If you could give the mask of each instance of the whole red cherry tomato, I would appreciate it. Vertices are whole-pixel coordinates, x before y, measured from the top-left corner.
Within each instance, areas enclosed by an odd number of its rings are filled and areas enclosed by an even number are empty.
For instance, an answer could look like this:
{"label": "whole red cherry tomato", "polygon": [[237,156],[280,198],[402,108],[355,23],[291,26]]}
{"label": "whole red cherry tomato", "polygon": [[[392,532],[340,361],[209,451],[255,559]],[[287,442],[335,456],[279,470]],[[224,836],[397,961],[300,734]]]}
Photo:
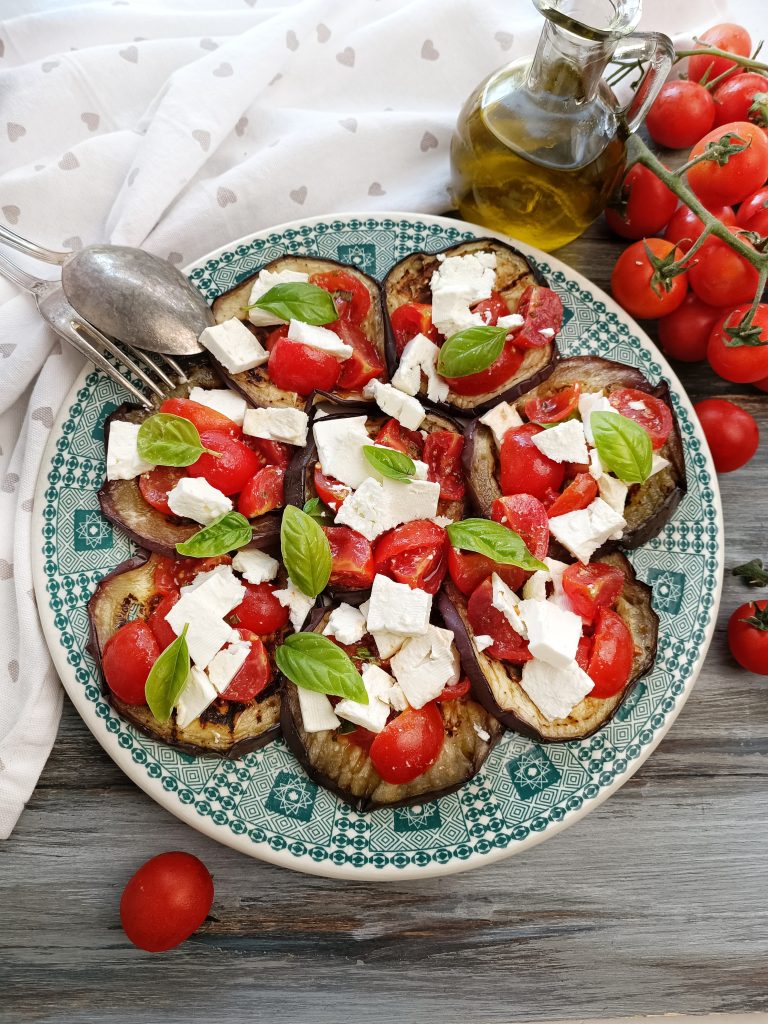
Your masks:
{"label": "whole red cherry tomato", "polygon": [[442,750],[445,738],[445,730],[441,713],[433,701],[419,709],[409,708],[390,721],[371,743],[369,755],[375,769],[385,782],[400,785],[411,781],[428,770],[437,760]]}
{"label": "whole red cherry tomato", "polygon": [[213,879],[205,866],[196,856],[183,852],[176,851],[157,855],[141,866],[127,883],[120,900],[120,917],[125,934],[134,945],[149,952],[161,952],[174,948],[196,931],[207,917],[212,905],[214,894]]}
{"label": "whole red cherry tomato", "polygon": [[677,204],[677,198],[650,169],[640,164],[635,164],[628,171],[618,191],[615,204],[606,208],[606,223],[617,234],[628,239],[639,239],[660,233],[673,215]]}
{"label": "whole red cherry tomato", "polygon": [[141,619],[135,619],[124,624],[106,641],[102,655],[102,667],[107,684],[114,695],[129,705],[146,705],[145,684],[151,669],[160,654],[160,647],[150,625]]}
{"label": "whole red cherry tomato", "polygon": [[754,456],[759,444],[759,431],[755,419],[745,410],[727,400],[714,398],[697,403],[694,407],[707,439],[717,472],[722,473],[734,471],[744,465]]}
{"label": "whole red cherry tomato", "polygon": [[762,675],[768,675],[768,613],[766,609],[768,601],[762,600],[742,604],[732,613],[728,626],[728,640],[730,651],[738,663],[749,671]]}
{"label": "whole red cherry tomato", "polygon": [[701,301],[693,291],[689,291],[682,305],[672,313],[658,321],[658,332],[662,350],[670,358],[685,362],[694,362],[704,360],[707,354],[707,347],[713,327],[722,314],[720,309]]}
{"label": "whole red cherry tomato", "polygon": [[[704,222],[688,207],[681,204],[674,213],[668,224],[664,234],[665,239],[673,243],[686,254],[693,244],[704,231]],[[730,226],[736,224],[736,216],[731,206],[720,206],[709,210],[713,215],[725,225]]]}
{"label": "whole red cherry tomato", "polygon": [[725,79],[716,89],[713,96],[715,111],[715,127],[735,121],[749,121],[763,128],[768,127],[768,79],[763,75],[752,72],[746,72]]}
{"label": "whole red cherry tomato", "polygon": [[711,93],[696,81],[682,79],[665,82],[646,116],[646,126],[651,137],[660,145],[673,149],[681,149],[690,147],[712,128],[715,122],[715,106]]}
{"label": "whole red cherry tomato", "polygon": [[[741,56],[749,57],[752,47],[751,37],[745,28],[735,23],[721,23],[705,31],[699,38],[699,48],[710,46]],[[700,82],[705,79],[710,82],[729,70],[738,68],[736,62],[724,57],[703,54],[691,56],[688,60],[688,76],[691,81]]]}
{"label": "whole red cherry tomato", "polygon": [[[744,257],[722,240],[713,237],[706,240],[696,255],[692,258],[689,274],[689,282],[692,289],[699,298],[710,305],[724,307],[750,302],[754,297],[759,278],[758,270]],[[750,239],[745,236],[743,228],[733,230],[749,248],[753,248]]]}
{"label": "whole red cherry tomato", "polygon": [[724,140],[735,149],[724,164],[714,157],[698,162],[688,170],[688,181],[690,186],[706,206],[731,205],[741,202],[763,185],[768,177],[768,139],[762,129],[750,122],[736,121],[721,126],[704,136],[691,150],[690,158],[694,159],[704,153],[710,143],[718,143]]}
{"label": "whole red cherry tomato", "polygon": [[684,269],[669,279],[658,267],[660,261],[668,259],[673,252],[675,262],[684,255],[673,244],[663,239],[651,238],[635,242],[621,254],[614,267],[611,279],[612,292],[617,301],[633,316],[651,319],[667,315],[679,307],[684,300],[688,287],[687,273]]}
{"label": "whole red cherry tomato", "polygon": [[707,357],[714,371],[727,380],[738,383],[749,383],[763,380],[768,374],[768,304],[759,304],[747,339],[743,339],[744,331],[742,324],[749,311],[749,306],[739,306],[725,314],[715,325],[708,344]]}

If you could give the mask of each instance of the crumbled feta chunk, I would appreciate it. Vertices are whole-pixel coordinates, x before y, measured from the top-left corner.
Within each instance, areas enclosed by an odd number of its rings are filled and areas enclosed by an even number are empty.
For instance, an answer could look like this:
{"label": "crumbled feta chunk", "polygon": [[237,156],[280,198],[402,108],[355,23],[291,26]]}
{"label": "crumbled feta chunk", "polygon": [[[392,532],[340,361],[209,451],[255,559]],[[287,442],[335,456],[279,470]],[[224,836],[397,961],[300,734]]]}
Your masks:
{"label": "crumbled feta chunk", "polygon": [[251,436],[304,447],[307,441],[308,415],[301,410],[289,407],[249,408],[245,414],[243,425],[243,432]]}
{"label": "crumbled feta chunk", "polygon": [[596,448],[591,448],[589,451],[589,474],[597,481],[603,474],[604,470],[598,453]]}
{"label": "crumbled feta chunk", "polygon": [[196,589],[212,577],[220,574],[228,576],[231,572],[230,565],[224,564],[216,566],[210,570],[196,573],[189,583],[181,585],[180,592],[182,594]]}
{"label": "crumbled feta chunk", "polygon": [[480,417],[480,422],[489,427],[493,434],[496,444],[500,447],[508,430],[521,426],[523,422],[515,407],[506,402],[501,402]]}
{"label": "crumbled feta chunk", "polygon": [[421,426],[426,414],[424,407],[416,398],[389,384],[374,379],[366,387],[366,394],[371,396],[382,411],[389,416],[393,417],[407,429],[416,430]]}
{"label": "crumbled feta chunk", "polygon": [[493,645],[494,641],[492,636],[487,634],[480,634],[473,637],[476,648],[481,652]]}
{"label": "crumbled feta chunk", "polygon": [[155,466],[141,458],[137,449],[137,437],[141,425],[121,420],[112,420],[109,429],[106,464],[106,474],[107,480],[123,480],[132,479],[141,474],[153,470]]}
{"label": "crumbled feta chunk", "polygon": [[520,613],[520,602],[512,590],[497,574],[492,573],[492,606],[503,614],[514,630],[524,638],[527,636],[525,623]]}
{"label": "crumbled feta chunk", "polygon": [[565,668],[575,658],[582,631],[582,618],[570,611],[566,611],[551,601],[524,600],[519,607],[519,612],[526,625],[530,653],[537,658],[557,668]]}
{"label": "crumbled feta chunk", "polygon": [[477,723],[473,721],[473,728],[478,738],[484,742],[489,742],[491,738],[490,734]]}
{"label": "crumbled feta chunk", "polygon": [[649,478],[653,476],[665,468],[670,465],[670,461],[654,452],[652,456],[652,464]]}
{"label": "crumbled feta chunk", "polygon": [[335,518],[335,525],[345,525],[363,535],[367,540],[371,541],[390,528],[390,514],[385,500],[383,483],[369,476],[355,491],[344,500]]}
{"label": "crumbled feta chunk", "polygon": [[468,327],[485,325],[481,315],[471,311],[470,307],[480,301],[489,298],[496,282],[496,257],[494,253],[479,252],[445,258],[432,276],[430,283],[432,294],[432,322],[446,338]]}
{"label": "crumbled feta chunk", "polygon": [[322,471],[326,476],[330,476],[351,487],[357,488],[370,476],[371,468],[363,453],[363,447],[372,444],[371,439],[366,429],[366,416],[358,416],[338,419],[322,419],[313,423],[313,434],[318,451],[318,458]]}
{"label": "crumbled feta chunk", "polygon": [[334,608],[322,633],[327,636],[334,636],[340,644],[349,645],[359,642],[365,634],[366,630],[365,618],[358,609],[346,603],[342,603]]}
{"label": "crumbled feta chunk", "polygon": [[362,677],[368,698],[368,704],[361,704],[348,699],[343,699],[335,706],[335,711],[338,716],[375,733],[381,732],[386,724],[390,710],[389,699],[392,681],[390,676],[377,666],[366,664],[362,670]]}
{"label": "crumbled feta chunk", "polygon": [[547,600],[547,584],[552,582],[553,592],[552,601],[562,607],[570,611],[570,603],[564,593],[562,583],[563,573],[567,567],[567,563],[546,557],[543,561],[547,566],[547,570],[537,570],[526,582],[523,588],[523,598],[527,600]]}
{"label": "crumbled feta chunk", "polygon": [[598,485],[600,497],[618,514],[623,516],[625,506],[628,493],[628,486],[617,478],[609,474],[604,473],[598,479]]}
{"label": "crumbled feta chunk", "polygon": [[273,591],[274,595],[283,607],[288,608],[290,620],[294,631],[300,631],[310,611],[315,603],[315,599],[306,595],[289,579],[285,589]]}
{"label": "crumbled feta chunk", "polygon": [[233,569],[240,573],[247,582],[256,585],[273,580],[277,575],[279,568],[279,562],[267,553],[257,548],[241,548],[234,557],[232,564]]}
{"label": "crumbled feta chunk", "polygon": [[534,600],[543,601],[547,599],[547,584],[551,578],[550,574],[543,570],[537,570],[525,581],[522,591],[522,595],[525,600]]}
{"label": "crumbled feta chunk", "polygon": [[648,406],[642,401],[630,401],[627,407],[636,411],[646,411]]}
{"label": "crumbled feta chunk", "polygon": [[433,596],[418,588],[412,589],[408,585],[395,582],[380,573],[374,577],[367,620],[367,627],[374,635],[381,631],[406,636],[422,635],[427,632]]}
{"label": "crumbled feta chunk", "polygon": [[387,529],[419,519],[430,519],[437,514],[440,495],[440,483],[412,478],[408,483],[385,478],[382,482],[383,495],[388,522]]}
{"label": "crumbled feta chunk", "polygon": [[328,697],[323,693],[306,689],[302,687],[297,687],[297,691],[304,730],[309,733],[313,733],[337,729],[341,723],[334,710]]}
{"label": "crumbled feta chunk", "polygon": [[574,660],[565,668],[559,669],[535,658],[524,664],[520,685],[545,718],[551,722],[567,717],[570,713],[594,688],[593,681]]}
{"label": "crumbled feta chunk", "polygon": [[[254,304],[276,285],[300,282],[307,283],[309,279],[309,274],[303,272],[290,270],[271,271],[267,269],[261,269],[252,287],[248,303],[249,307]],[[249,319],[255,326],[269,326],[282,324],[286,322],[273,313],[257,308],[247,310]]]}
{"label": "crumbled feta chunk", "polygon": [[523,326],[525,321],[523,316],[517,313],[514,313],[502,316],[497,319],[497,326],[509,329],[514,329]]}
{"label": "crumbled feta chunk", "polygon": [[532,436],[531,440],[535,447],[547,457],[556,462],[588,463],[589,458],[583,426],[580,421],[573,419],[559,423]]}
{"label": "crumbled feta chunk", "polygon": [[247,406],[246,399],[229,389],[206,389],[198,387],[192,387],[189,396],[190,400],[214,410],[229,418],[238,425],[242,426]]}
{"label": "crumbled feta chunk", "polygon": [[182,477],[167,494],[167,503],[174,515],[190,519],[203,525],[207,525],[225,513],[231,511],[233,507],[231,499],[214,487],[203,477]]}
{"label": "crumbled feta chunk", "polygon": [[407,343],[401,355],[399,364],[392,378],[392,386],[414,397],[418,393],[421,386],[421,374],[424,373],[427,379],[427,395],[430,401],[443,402],[449,394],[449,385],[437,372],[439,349],[433,342],[422,334],[418,334]]}
{"label": "crumbled feta chunk", "polygon": [[454,644],[452,631],[429,625],[424,635],[409,637],[391,661],[391,668],[411,707],[420,708],[438,696],[446,686],[458,682],[460,675],[460,659]]}
{"label": "crumbled feta chunk", "polygon": [[550,519],[549,524],[551,534],[578,559],[586,564],[595,550],[627,525],[625,519],[599,496],[585,509],[578,510]]}
{"label": "crumbled feta chunk", "polygon": [[205,672],[196,666],[192,666],[182,691],[177,700],[176,707],[176,725],[180,728],[186,728],[206,710],[218,695],[217,690],[211,682]]}
{"label": "crumbled feta chunk", "polygon": [[541,328],[538,333],[543,337],[550,339],[554,337],[555,331],[553,328]]}
{"label": "crumbled feta chunk", "polygon": [[324,327],[307,324],[296,320],[290,320],[287,339],[292,342],[296,342],[329,354],[343,360],[348,358],[352,355],[354,350],[352,346],[347,344],[334,332]]}
{"label": "crumbled feta chunk", "polygon": [[450,525],[453,521],[449,516],[438,515],[431,518],[431,521],[437,525],[445,528]]}
{"label": "crumbled feta chunk", "polygon": [[199,338],[200,344],[210,352],[229,372],[234,374],[241,373],[266,363],[269,355],[252,332],[239,319],[233,318],[220,324],[205,328]]}
{"label": "crumbled feta chunk", "polygon": [[578,405],[578,409],[583,425],[584,433],[589,444],[594,444],[594,437],[591,428],[590,420],[592,412],[618,412],[612,406],[602,391],[591,393],[582,393],[579,398]]}
{"label": "crumbled feta chunk", "polygon": [[387,660],[401,647],[404,641],[404,637],[384,631],[380,631],[373,633],[368,627],[367,622],[370,606],[370,599],[359,606],[359,610],[366,620],[366,629],[373,636],[380,658]]}
{"label": "crumbled feta chunk", "polygon": [[207,672],[210,681],[219,694],[223,693],[243,666],[251,652],[252,646],[250,642],[240,639],[227,645],[216,654],[208,665]]}
{"label": "crumbled feta chunk", "polygon": [[242,602],[247,590],[233,573],[230,566],[220,566],[221,571],[209,573],[204,581],[195,587],[184,588],[179,599],[166,616],[166,620],[178,637],[182,633],[184,625],[188,626],[186,638],[191,660],[201,669],[205,669],[216,653],[227,643],[237,638],[235,631],[224,621],[224,617]]}

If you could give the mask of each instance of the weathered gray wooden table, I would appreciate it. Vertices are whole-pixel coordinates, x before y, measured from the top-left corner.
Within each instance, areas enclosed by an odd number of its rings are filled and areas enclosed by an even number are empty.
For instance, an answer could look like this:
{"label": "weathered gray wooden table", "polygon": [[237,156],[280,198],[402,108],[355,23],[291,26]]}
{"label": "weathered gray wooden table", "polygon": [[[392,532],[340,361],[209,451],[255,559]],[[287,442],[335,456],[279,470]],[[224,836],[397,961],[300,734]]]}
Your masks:
{"label": "weathered gray wooden table", "polygon": [[[717,633],[696,689],[667,739],[626,786],[586,819],[542,846],[492,867],[441,880],[374,885],[311,878],[261,864],[222,847],[178,822],[128,781],[103,752],[67,701],[57,744],[35,794],[11,839],[0,846],[0,1022],[183,1024],[187,1022],[329,1024],[340,1021],[457,1024],[674,1012],[768,1011],[768,682],[739,670],[728,654],[724,636],[728,614],[746,595],[742,583],[727,577]],[[124,882],[143,859],[169,849],[185,849],[201,856],[216,877],[215,917],[174,953],[153,957],[130,947],[119,928],[118,903]],[[721,479],[729,567],[755,556],[767,556],[768,397],[715,380],[705,368],[680,369],[693,400],[712,394],[734,395],[762,421],[764,447],[747,468]],[[605,288],[619,245],[598,226],[559,255]]]}

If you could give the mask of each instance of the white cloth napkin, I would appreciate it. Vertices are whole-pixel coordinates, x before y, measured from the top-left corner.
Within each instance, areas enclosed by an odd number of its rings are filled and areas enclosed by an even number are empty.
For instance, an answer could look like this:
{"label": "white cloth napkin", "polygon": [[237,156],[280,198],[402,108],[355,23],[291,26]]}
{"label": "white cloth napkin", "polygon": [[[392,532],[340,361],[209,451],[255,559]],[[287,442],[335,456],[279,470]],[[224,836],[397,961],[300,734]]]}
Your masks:
{"label": "white cloth napkin", "polygon": [[[0,123],[0,209],[5,224],[52,248],[72,248],[103,240],[145,247],[180,266],[248,232],[304,216],[364,209],[439,212],[448,207],[448,146],[458,109],[473,87],[492,69],[533,49],[542,23],[529,0],[189,0],[122,0],[67,5],[67,0],[0,0]],[[30,551],[41,539],[31,535],[31,502],[43,450],[53,419],[83,362],[41,325],[30,298],[0,281],[0,720],[0,838],[8,836],[34,787],[55,738],[63,695],[42,638],[32,590]],[[697,31],[723,18],[725,0],[697,0],[673,5],[647,0],[644,25],[672,33]],[[747,4],[740,0],[737,16],[745,21]],[[760,0],[752,0],[755,31]]]}

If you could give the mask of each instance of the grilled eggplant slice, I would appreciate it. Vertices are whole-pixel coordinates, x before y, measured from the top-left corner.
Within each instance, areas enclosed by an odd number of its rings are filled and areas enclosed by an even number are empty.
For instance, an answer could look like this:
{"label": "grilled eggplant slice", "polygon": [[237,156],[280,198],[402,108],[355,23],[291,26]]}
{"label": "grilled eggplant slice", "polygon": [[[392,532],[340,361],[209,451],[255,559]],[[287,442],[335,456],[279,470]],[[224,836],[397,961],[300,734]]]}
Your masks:
{"label": "grilled eggplant slice", "polygon": [[[176,544],[184,542],[201,529],[200,525],[184,519],[166,515],[150,506],[142,496],[137,479],[105,481],[97,494],[102,514],[141,547],[170,557],[176,557]],[[209,389],[226,386],[205,357],[187,368],[188,380],[171,391],[166,397],[186,398],[194,386]],[[280,513],[270,513],[253,521],[253,545],[269,548],[279,540]],[[137,405],[126,403],[113,412],[105,422],[105,450],[108,442],[110,424],[114,419],[140,423],[153,413]]]}
{"label": "grilled eggplant slice", "polygon": [[[360,328],[381,357],[382,363],[386,363],[384,321],[381,302],[381,291],[378,282],[355,267],[332,260],[309,256],[284,255],[266,264],[262,268],[273,272],[290,270],[309,274],[340,271],[351,275],[366,287],[371,297],[370,309]],[[281,389],[271,383],[266,365],[238,374],[231,374],[211,357],[220,373],[236,391],[240,392],[252,404],[259,407],[276,406],[304,409],[306,398],[294,392]],[[233,318],[241,320],[262,344],[274,327],[257,327],[250,323],[246,307],[249,303],[251,290],[259,272],[248,277],[214,300],[212,307],[213,316],[217,324]],[[339,390],[338,395],[343,398],[359,397],[361,393]]]}
{"label": "grilled eggplant slice", "polygon": [[[168,722],[159,722],[145,705],[130,705],[116,697],[104,682],[104,687],[111,703],[121,716],[146,735],[193,755],[212,755],[236,759],[273,741],[280,733],[280,697],[274,684],[248,704],[217,700],[197,719],[184,728],[177,727],[174,712]],[[90,649],[100,665],[105,642],[123,625],[132,618],[148,618],[160,599],[154,580],[155,570],[159,560],[157,555],[144,553],[125,562],[101,580],[88,604],[91,638]]]}
{"label": "grilled eggplant slice", "polygon": [[[284,679],[281,722],[285,741],[312,780],[335,793],[357,810],[365,813],[380,807],[397,807],[434,799],[458,790],[479,771],[503,732],[502,725],[475,700],[452,701],[440,704],[446,734],[441,754],[433,766],[410,783],[399,785],[383,782],[366,751],[348,742],[339,730],[308,733],[304,730],[296,685]],[[331,612],[327,611],[312,625],[315,632],[322,632]],[[368,635],[359,644],[375,652],[374,640]],[[477,730],[490,737],[486,740],[481,738]]]}
{"label": "grilled eggplant slice", "polygon": [[520,667],[491,658],[477,649],[467,615],[467,600],[449,581],[437,598],[437,605],[448,627],[454,632],[464,671],[471,681],[475,698],[507,728],[541,742],[564,742],[588,737],[605,725],[629,695],[639,679],[653,668],[656,653],[659,619],[651,604],[651,589],[638,579],[629,561],[621,553],[612,553],[595,560],[621,569],[627,579],[615,609],[630,629],[634,643],[634,657],[630,678],[624,689],[614,697],[603,699],[585,697],[573,710],[567,718],[551,721],[544,717],[519,684],[521,673]]}
{"label": "grilled eggplant slice", "polygon": [[[405,303],[414,302],[432,304],[430,282],[432,275],[439,265],[436,253],[419,252],[406,257],[395,265],[384,279],[383,294],[387,320],[387,357],[390,376],[394,374],[398,361],[395,340],[389,319],[394,310]],[[442,407],[462,415],[478,415],[502,400],[511,401],[545,380],[553,371],[558,359],[557,345],[553,342],[545,347],[528,350],[518,371],[512,379],[492,392],[475,396],[463,396],[450,392]],[[512,313],[516,310],[523,292],[532,285],[548,286],[546,279],[518,250],[496,239],[480,238],[441,250],[447,256],[456,256],[479,252],[494,252],[497,257],[497,290],[503,295]],[[421,395],[426,395],[426,389],[423,385]]]}
{"label": "grilled eggplant slice", "polygon": [[[576,356],[562,360],[544,383],[519,398],[513,404],[521,413],[525,402],[534,397],[542,397],[579,382],[583,392],[610,391],[620,388],[633,388],[657,397],[668,405],[673,414],[673,428],[665,444],[658,453],[669,461],[669,465],[643,483],[630,488],[624,513],[627,525],[620,540],[606,542],[598,554],[619,548],[636,548],[658,534],[671,518],[686,492],[686,477],[684,455],[679,425],[671,403],[667,382],[654,386],[637,369],[595,356]],[[490,519],[493,501],[502,494],[498,479],[498,452],[491,430],[476,418],[467,426],[463,462],[469,501],[477,514]],[[556,557],[564,557],[564,550],[555,545],[551,553]]]}

